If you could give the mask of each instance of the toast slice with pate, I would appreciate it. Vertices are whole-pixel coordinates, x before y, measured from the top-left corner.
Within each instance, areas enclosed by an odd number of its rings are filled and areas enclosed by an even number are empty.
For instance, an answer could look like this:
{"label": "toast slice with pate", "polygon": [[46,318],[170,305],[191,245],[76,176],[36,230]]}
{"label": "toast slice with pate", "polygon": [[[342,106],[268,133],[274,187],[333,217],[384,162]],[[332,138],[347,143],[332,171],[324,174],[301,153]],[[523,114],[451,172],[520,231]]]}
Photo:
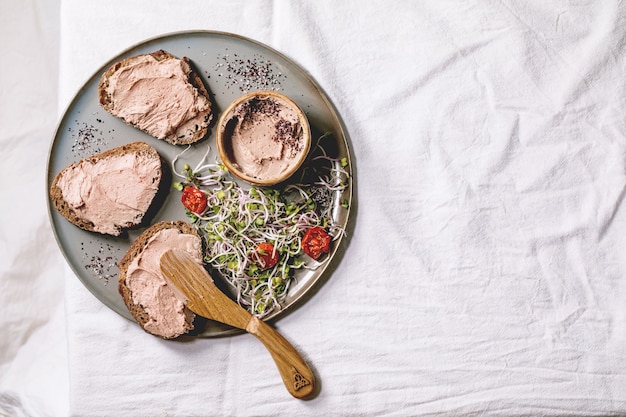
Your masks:
{"label": "toast slice with pate", "polygon": [[137,322],[146,332],[165,339],[172,339],[188,333],[194,329],[194,322],[196,315],[186,307],[184,302],[178,298],[167,282],[160,270],[160,259],[163,253],[170,249],[176,248],[188,251],[198,263],[202,265],[202,243],[200,237],[192,226],[183,221],[156,223],[144,231],[132,244],[118,264],[119,270],[118,289],[127,307]]}
{"label": "toast slice with pate", "polygon": [[157,202],[156,197],[162,187],[165,168],[164,162],[157,151],[145,142],[133,142],[83,159],[73,163],[61,170],[54,179],[49,190],[49,196],[53,207],[66,219],[73,224],[85,230],[113,236],[118,236],[130,229],[143,223],[148,218],[147,214]]}
{"label": "toast slice with pate", "polygon": [[154,137],[175,145],[185,145],[194,143],[202,139],[207,135],[213,116],[213,106],[207,88],[187,57],[178,58],[162,49],[149,54],[143,54],[127,58],[112,65],[101,77],[98,88],[99,103],[106,111]]}

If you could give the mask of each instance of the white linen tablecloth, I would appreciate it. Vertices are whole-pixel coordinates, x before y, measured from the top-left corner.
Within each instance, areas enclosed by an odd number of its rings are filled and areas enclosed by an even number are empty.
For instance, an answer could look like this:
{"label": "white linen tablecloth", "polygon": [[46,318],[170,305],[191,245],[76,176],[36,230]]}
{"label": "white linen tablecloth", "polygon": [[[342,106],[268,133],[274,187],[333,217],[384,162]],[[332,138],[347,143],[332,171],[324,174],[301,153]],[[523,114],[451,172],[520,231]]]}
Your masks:
{"label": "white linen tablecloth", "polygon": [[111,57],[143,39],[180,30],[203,29],[235,33],[263,42],[295,60],[315,78],[331,98],[347,127],[354,166],[355,203],[341,262],[309,301],[275,325],[303,354],[315,370],[321,390],[311,401],[297,401],[287,394],[271,360],[259,342],[248,335],[180,343],[153,338],[97,301],[66,267],[65,291],[71,416],[426,415],[554,416],[623,415],[626,411],[626,208],[622,205],[626,188],[626,36],[624,2],[406,1],[211,1],[168,2],[61,0],[59,103],[63,109],[87,78]]}
{"label": "white linen tablecloth", "polygon": [[69,402],[65,318],[63,302],[64,286],[64,259],[56,244],[50,225],[46,208],[47,193],[45,189],[46,165],[49,146],[57,121],[59,49],[59,0],[26,0],[18,2],[0,2],[0,126],[0,271],[0,416],[63,416],[68,414]]}

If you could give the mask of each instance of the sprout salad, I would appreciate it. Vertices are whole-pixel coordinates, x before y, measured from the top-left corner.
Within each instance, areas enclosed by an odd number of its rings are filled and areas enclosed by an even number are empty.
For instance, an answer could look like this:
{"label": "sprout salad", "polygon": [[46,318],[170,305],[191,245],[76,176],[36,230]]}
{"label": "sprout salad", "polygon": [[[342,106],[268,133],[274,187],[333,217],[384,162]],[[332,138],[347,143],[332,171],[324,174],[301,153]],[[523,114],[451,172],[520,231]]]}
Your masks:
{"label": "sprout salad", "polygon": [[252,313],[260,317],[265,317],[280,308],[298,269],[305,268],[315,268],[327,260],[328,256],[315,260],[305,254],[302,249],[302,239],[306,231],[314,227],[323,228],[335,242],[345,231],[333,219],[333,208],[348,209],[348,201],[340,197],[348,186],[349,176],[347,158],[337,159],[328,156],[321,145],[325,134],[317,142],[299,178],[280,187],[262,188],[240,185],[221,162],[208,163],[209,148],[198,165],[193,168],[186,164],[181,168],[176,167],[178,160],[186,151],[177,156],[172,162],[173,172],[180,178],[173,186],[180,191],[192,187],[201,191],[206,197],[206,204],[201,205],[201,212],[196,213],[186,208],[187,217],[203,238],[205,247],[204,260],[213,270],[218,271],[233,288],[238,303]]}

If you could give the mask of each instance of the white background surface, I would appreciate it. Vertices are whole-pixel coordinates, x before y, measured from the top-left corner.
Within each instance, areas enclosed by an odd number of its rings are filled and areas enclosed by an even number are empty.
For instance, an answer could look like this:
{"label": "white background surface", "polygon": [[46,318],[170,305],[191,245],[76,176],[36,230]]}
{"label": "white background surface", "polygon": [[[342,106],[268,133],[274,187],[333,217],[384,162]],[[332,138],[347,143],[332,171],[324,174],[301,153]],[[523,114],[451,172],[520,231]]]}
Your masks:
{"label": "white background surface", "polygon": [[18,2],[0,1],[0,43],[2,62],[0,69],[0,186],[2,193],[0,200],[0,334],[0,415],[64,416],[69,412],[69,391],[63,295],[64,287],[64,260],[56,245],[47,217],[45,176],[49,144],[58,119],[59,29],[59,1],[29,0]]}
{"label": "white background surface", "polygon": [[[620,415],[626,413],[626,302],[624,213],[626,126],[624,5],[619,2],[392,2],[268,1],[164,2],[62,0],[61,5],[36,0],[19,6],[1,5],[3,57],[24,65],[2,65],[1,171],[2,175],[0,276],[1,328],[0,413],[55,416],[198,415]],[[147,37],[184,29],[220,30],[247,36],[278,49],[306,68],[328,93],[344,120],[351,138],[357,203],[342,262],[312,300],[275,326],[304,353],[318,375],[321,391],[315,399],[303,403],[287,396],[268,356],[254,339],[246,336],[181,343],[157,340],[100,304],[65,267],[48,224],[44,187],[47,151],[59,114],[86,79],[109,58]]]}

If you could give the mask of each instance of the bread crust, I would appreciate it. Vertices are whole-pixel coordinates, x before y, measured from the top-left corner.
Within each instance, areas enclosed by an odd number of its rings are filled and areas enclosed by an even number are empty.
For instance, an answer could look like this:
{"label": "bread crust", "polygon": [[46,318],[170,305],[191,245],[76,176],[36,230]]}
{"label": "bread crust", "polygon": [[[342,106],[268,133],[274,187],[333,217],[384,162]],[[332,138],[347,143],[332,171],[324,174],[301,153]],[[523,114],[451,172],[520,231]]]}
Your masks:
{"label": "bread crust", "polygon": [[[155,224],[146,229],[131,245],[126,253],[118,264],[119,269],[118,286],[118,290],[125,304],[132,315],[143,330],[149,333],[151,333],[144,328],[150,319],[149,315],[143,305],[133,303],[131,291],[126,282],[128,269],[133,260],[142,253],[150,239],[159,232],[166,229],[177,229],[182,233],[190,234],[200,238],[195,228],[183,221],[176,221],[168,222],[164,221]],[[187,333],[194,329],[194,321],[197,315],[185,306],[184,309],[185,320],[188,326]],[[156,335],[165,339],[173,339],[182,336],[165,337]]]}
{"label": "bread crust", "polygon": [[[213,120],[213,110],[214,106],[207,88],[187,57],[184,57],[179,60],[184,62],[190,84],[198,90],[199,95],[204,96],[208,100],[210,107],[209,113],[206,115],[202,124],[196,125],[196,129],[183,131],[183,126],[179,126],[174,133],[164,138],[160,138],[173,145],[185,145],[194,143],[203,139],[207,134]],[[116,113],[111,95],[107,91],[109,84],[110,77],[116,72],[123,68],[132,64],[141,57],[148,55],[153,57],[158,61],[170,59],[180,59],[164,50],[159,50],[148,54],[143,54],[127,58],[114,64],[102,75],[98,88],[99,104],[108,112],[117,117],[119,117]],[[139,128],[139,127],[121,118],[119,118],[129,125],[139,129],[152,136],[150,132]]]}
{"label": "bread crust", "polygon": [[[74,211],[63,197],[62,190],[58,187],[58,183],[63,173],[75,167],[81,163],[87,163],[96,164],[105,159],[126,154],[136,154],[145,156],[151,159],[159,159],[161,166],[159,171],[154,173],[153,179],[159,183],[158,189],[162,189],[165,177],[164,172],[166,169],[165,162],[153,147],[144,142],[132,142],[82,159],[67,166],[56,175],[50,187],[49,194],[53,207],[66,219],[71,223],[82,229],[92,232],[99,232],[95,230],[94,224],[79,217]],[[136,222],[130,222],[117,229],[118,233],[113,235],[118,236],[127,230],[146,222],[146,213],[154,211],[151,209],[156,200],[156,192],[150,206],[144,215]]]}

